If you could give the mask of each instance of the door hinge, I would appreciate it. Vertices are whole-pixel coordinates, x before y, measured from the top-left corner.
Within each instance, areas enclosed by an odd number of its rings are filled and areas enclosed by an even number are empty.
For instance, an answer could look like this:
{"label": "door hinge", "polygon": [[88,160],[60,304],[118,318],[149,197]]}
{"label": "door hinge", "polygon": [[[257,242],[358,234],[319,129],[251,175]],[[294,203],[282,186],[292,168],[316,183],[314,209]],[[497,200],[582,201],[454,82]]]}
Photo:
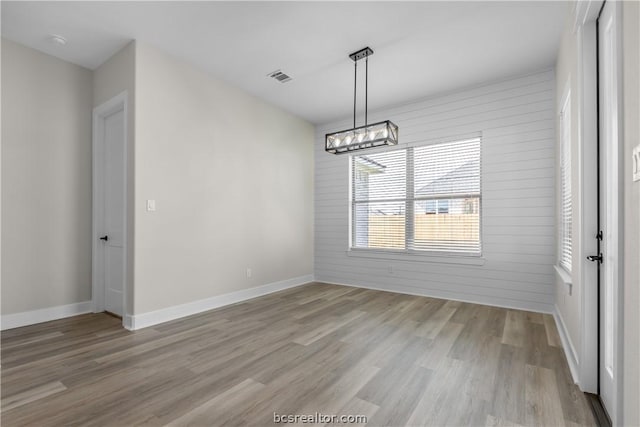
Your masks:
{"label": "door hinge", "polygon": [[601,231],[599,231],[595,236],[596,239],[600,241],[604,240],[603,239],[603,232]]}

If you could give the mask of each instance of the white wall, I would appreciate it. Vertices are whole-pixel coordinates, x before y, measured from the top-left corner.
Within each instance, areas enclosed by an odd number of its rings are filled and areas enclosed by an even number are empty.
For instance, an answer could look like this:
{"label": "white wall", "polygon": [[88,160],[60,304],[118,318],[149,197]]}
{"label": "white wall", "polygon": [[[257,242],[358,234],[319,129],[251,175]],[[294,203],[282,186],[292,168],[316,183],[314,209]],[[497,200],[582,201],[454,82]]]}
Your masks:
{"label": "white wall", "polygon": [[624,294],[623,361],[623,425],[640,425],[640,262],[640,182],[633,182],[631,155],[633,148],[640,143],[640,3],[627,1],[622,4],[623,18],[623,59],[624,157],[624,243]]}
{"label": "white wall", "polygon": [[2,39],[2,308],[4,315],[88,301],[91,297],[91,115],[92,96],[91,71],[6,40]]}
{"label": "white wall", "polygon": [[93,107],[98,107],[126,90],[127,96],[127,189],[127,250],[126,301],[125,314],[133,313],[134,300],[133,283],[134,273],[134,216],[135,194],[134,168],[135,164],[135,66],[136,42],[132,41],[93,71]]}
{"label": "white wall", "polygon": [[318,127],[315,145],[315,278],[319,281],[347,284],[511,307],[550,312],[553,308],[555,247],[555,120],[555,79],[553,71],[546,71],[420,101],[412,102],[370,114],[370,122],[389,119],[398,125],[401,144],[482,132],[482,199],[483,265],[452,264],[434,261],[399,260],[362,258],[348,255],[349,210],[348,189],[348,155],[334,155],[324,152],[324,133],[351,127],[351,119]]}
{"label": "white wall", "polygon": [[[137,43],[136,53],[135,198],[135,313],[140,314],[248,288],[312,274],[313,244],[313,126],[150,46]],[[146,199],[156,199],[157,212],[146,212]],[[252,278],[246,278],[246,268],[252,269]]]}
{"label": "white wall", "polygon": [[[128,95],[128,224],[129,228],[126,317],[189,303],[237,292],[267,284],[292,283],[311,278],[313,257],[313,125],[261,101],[151,47],[132,42],[92,72],[3,39],[2,185],[3,263],[2,315],[87,301],[91,299],[91,109],[126,91]],[[67,309],[12,318],[9,326],[73,314],[73,310]],[[158,212],[146,213],[146,199],[157,199]]]}

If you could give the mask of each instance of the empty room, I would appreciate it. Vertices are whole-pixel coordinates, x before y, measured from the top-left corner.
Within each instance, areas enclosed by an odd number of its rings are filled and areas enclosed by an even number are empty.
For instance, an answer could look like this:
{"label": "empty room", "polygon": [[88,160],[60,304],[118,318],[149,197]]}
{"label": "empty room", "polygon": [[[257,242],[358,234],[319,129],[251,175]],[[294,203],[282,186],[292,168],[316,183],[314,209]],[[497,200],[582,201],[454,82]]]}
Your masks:
{"label": "empty room", "polygon": [[433,426],[640,426],[640,2],[632,1],[477,1],[1,1],[1,343],[0,420],[3,426],[273,426],[278,425]]}

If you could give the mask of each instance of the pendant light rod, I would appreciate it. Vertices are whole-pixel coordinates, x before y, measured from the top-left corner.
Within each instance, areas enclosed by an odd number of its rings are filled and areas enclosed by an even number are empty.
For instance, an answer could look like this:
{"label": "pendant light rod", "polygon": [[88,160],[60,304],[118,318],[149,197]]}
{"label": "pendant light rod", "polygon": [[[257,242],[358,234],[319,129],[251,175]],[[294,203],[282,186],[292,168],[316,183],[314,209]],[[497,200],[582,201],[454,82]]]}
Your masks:
{"label": "pendant light rod", "polygon": [[354,100],[353,127],[356,128],[356,118],[357,112],[356,108],[357,104],[357,62],[361,59],[365,58],[365,127],[368,123],[368,57],[374,53],[372,49],[368,47],[364,48],[349,55],[349,56],[354,62]]}
{"label": "pendant light rod", "polygon": [[357,91],[357,61],[355,61],[354,64],[354,96],[353,117],[353,126],[355,129],[356,125],[356,105],[357,95],[356,97]]}
{"label": "pendant light rod", "polygon": [[368,123],[368,54],[365,60],[365,127]]}

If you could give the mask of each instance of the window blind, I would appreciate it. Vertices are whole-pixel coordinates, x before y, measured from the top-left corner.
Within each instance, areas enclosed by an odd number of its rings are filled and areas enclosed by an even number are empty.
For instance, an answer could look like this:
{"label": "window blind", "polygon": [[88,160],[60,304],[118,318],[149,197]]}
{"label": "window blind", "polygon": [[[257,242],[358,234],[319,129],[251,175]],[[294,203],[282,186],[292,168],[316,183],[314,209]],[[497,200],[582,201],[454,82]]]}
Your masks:
{"label": "window blind", "polygon": [[391,250],[440,252],[468,254],[479,254],[481,250],[480,235],[480,214],[481,198],[480,175],[480,137],[468,140],[405,148],[367,155],[355,155],[351,157],[351,206],[352,212],[351,236],[352,248],[386,249]]}
{"label": "window blind", "polygon": [[352,246],[368,248],[404,249],[406,244],[406,155],[406,150],[397,150],[364,156],[352,156],[352,208],[353,228]]}
{"label": "window blind", "polygon": [[570,104],[570,99],[568,96],[560,116],[561,132],[561,157],[560,161],[561,165],[561,208],[559,261],[559,265],[571,273],[572,253],[572,212],[571,189],[571,150],[570,145],[571,141]]}

